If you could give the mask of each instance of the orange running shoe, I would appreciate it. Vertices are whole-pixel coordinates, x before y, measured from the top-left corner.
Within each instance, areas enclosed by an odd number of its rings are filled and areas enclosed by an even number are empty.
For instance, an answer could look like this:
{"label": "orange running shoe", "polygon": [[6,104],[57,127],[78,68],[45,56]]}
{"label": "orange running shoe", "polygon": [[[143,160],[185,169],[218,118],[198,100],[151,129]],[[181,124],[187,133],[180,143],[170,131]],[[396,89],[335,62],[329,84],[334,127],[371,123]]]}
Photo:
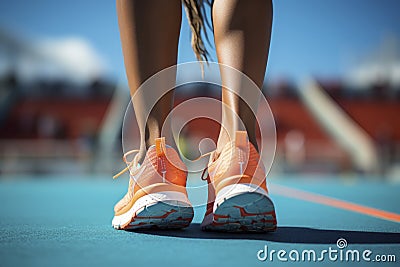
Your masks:
{"label": "orange running shoe", "polygon": [[243,131],[236,131],[235,140],[226,144],[219,156],[212,152],[208,166],[208,201],[207,210],[201,226],[203,230],[238,232],[242,231],[267,232],[276,230],[277,224],[274,205],[269,197],[266,185],[266,179],[265,168],[255,147],[248,141],[247,132]]}
{"label": "orange running shoe", "polygon": [[128,191],[126,195],[116,204],[114,209],[115,213],[112,224],[115,229],[131,230],[147,228],[160,228],[164,229],[169,228],[183,228],[188,226],[192,220],[194,215],[193,209],[187,195],[186,188],[187,169],[176,151],[171,147],[165,145],[165,138],[157,138],[155,144],[148,149],[144,161],[140,166],[137,162],[137,155],[132,162],[127,162],[126,157],[133,153],[137,153],[138,149],[129,152],[124,155],[124,160],[129,166],[114,177],[116,178],[126,171],[130,171],[130,178]]}

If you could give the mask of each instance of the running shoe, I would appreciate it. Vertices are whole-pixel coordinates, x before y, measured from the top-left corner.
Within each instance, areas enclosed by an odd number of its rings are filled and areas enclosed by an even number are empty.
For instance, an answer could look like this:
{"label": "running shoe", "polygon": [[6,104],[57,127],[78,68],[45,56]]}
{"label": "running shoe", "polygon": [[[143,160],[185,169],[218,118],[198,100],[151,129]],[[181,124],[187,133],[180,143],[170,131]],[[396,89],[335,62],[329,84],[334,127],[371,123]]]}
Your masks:
{"label": "running shoe", "polygon": [[124,155],[124,161],[129,165],[113,178],[116,178],[126,171],[129,171],[130,177],[128,191],[124,197],[115,205],[114,210],[115,214],[112,223],[114,229],[131,230],[152,228],[169,229],[174,229],[187,227],[193,219],[193,209],[187,195],[186,186],[187,171],[186,167],[175,150],[171,147],[165,144],[165,137],[155,139],[155,144],[148,149],[144,160],[142,164],[138,164],[137,159],[137,153],[132,161],[128,162],[127,157],[139,151],[134,149]]}
{"label": "running shoe", "polygon": [[248,140],[247,132],[237,130],[234,141],[227,143],[219,155],[214,152],[211,153],[208,168],[208,201],[207,210],[201,226],[203,230],[234,232],[270,232],[276,230],[277,223],[274,205],[269,196],[266,184],[266,177],[265,168],[256,149]]}

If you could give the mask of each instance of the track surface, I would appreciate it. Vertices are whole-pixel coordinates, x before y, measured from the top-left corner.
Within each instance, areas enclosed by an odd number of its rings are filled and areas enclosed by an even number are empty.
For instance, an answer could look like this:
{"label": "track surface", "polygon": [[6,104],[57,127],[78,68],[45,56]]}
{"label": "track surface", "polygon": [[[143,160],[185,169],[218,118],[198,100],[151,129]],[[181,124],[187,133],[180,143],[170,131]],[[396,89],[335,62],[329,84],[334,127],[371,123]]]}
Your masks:
{"label": "track surface", "polygon": [[[361,212],[331,206],[318,202],[318,197],[314,201],[291,189],[314,193],[327,197],[368,207],[378,212],[386,212],[395,219],[400,212],[400,184],[392,184],[371,180],[363,177],[344,180],[337,177],[297,177],[273,178],[270,188],[277,212],[278,230],[272,234],[236,234],[204,232],[200,231],[199,224],[205,211],[204,207],[196,207],[194,223],[186,230],[134,232],[116,231],[111,226],[114,203],[125,193],[127,180],[112,181],[103,177],[18,177],[18,179],[3,176],[0,185],[0,266],[191,266],[258,266],[291,265],[318,266],[322,264],[330,266],[350,265],[355,266],[400,266],[400,223],[365,214]],[[326,257],[323,262],[281,262],[275,257],[272,262],[268,259],[262,262],[257,259],[257,252],[267,245],[269,250],[284,250],[289,251],[295,249],[299,251],[312,249],[319,252],[330,247],[337,250],[336,241],[340,238],[347,239],[348,246],[344,249],[372,250],[372,256],[379,254],[395,254],[397,263],[331,261]],[[206,196],[199,194],[200,190],[189,190],[189,196],[196,203]]]}

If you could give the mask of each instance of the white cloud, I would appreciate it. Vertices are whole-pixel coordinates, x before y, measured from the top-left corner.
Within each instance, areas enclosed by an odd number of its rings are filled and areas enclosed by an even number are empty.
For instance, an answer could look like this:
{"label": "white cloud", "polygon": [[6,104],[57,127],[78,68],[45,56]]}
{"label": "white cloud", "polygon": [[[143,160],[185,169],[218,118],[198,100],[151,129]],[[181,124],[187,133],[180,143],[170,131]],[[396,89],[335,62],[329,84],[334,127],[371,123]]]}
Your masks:
{"label": "white cloud", "polygon": [[51,40],[45,40],[39,41],[36,45],[39,53],[40,53],[57,67],[68,78],[74,80],[85,80],[94,78],[103,74],[106,70],[105,62],[103,60],[91,45],[85,40],[77,37],[68,38]]}
{"label": "white cloud", "polygon": [[384,40],[378,48],[367,55],[356,65],[348,72],[346,79],[347,83],[353,86],[364,88],[374,84],[379,81],[386,81],[389,85],[397,87],[400,86],[400,41],[393,37],[391,37]]}
{"label": "white cloud", "polygon": [[[7,56],[0,54],[0,61],[8,62],[9,67],[15,69],[19,77],[24,81],[31,81],[40,78],[49,80],[60,79],[80,83],[86,83],[97,77],[104,75],[108,71],[107,66],[103,58],[87,40],[81,37],[49,38],[28,40],[17,38],[7,33],[1,32],[0,37],[0,48],[5,48]],[[8,66],[1,66],[1,69],[6,70]]]}

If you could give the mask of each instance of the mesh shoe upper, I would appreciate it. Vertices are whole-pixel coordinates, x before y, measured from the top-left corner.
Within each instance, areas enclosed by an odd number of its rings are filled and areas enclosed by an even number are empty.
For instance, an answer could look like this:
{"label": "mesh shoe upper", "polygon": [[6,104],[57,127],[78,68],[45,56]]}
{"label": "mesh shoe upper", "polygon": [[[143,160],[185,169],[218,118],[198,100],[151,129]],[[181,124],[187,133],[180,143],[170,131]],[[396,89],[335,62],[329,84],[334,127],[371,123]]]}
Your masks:
{"label": "mesh shoe upper", "polygon": [[181,192],[186,193],[185,189],[186,185],[187,170],[185,165],[181,160],[177,152],[171,147],[165,145],[165,138],[156,138],[156,144],[150,147],[147,152],[144,160],[140,166],[133,166],[129,168],[130,176],[128,191],[124,197],[115,205],[114,209],[115,213],[121,213],[132,201],[138,192],[142,194],[164,190],[178,190]]}
{"label": "mesh shoe upper", "polygon": [[237,183],[250,183],[261,187],[267,191],[266,184],[266,179],[265,168],[256,149],[253,144],[250,143],[247,138],[247,133],[243,131],[237,131],[234,141],[227,143],[220,154],[217,159],[213,158],[216,156],[211,155],[208,167],[208,172],[211,180],[217,192],[226,185]]}

